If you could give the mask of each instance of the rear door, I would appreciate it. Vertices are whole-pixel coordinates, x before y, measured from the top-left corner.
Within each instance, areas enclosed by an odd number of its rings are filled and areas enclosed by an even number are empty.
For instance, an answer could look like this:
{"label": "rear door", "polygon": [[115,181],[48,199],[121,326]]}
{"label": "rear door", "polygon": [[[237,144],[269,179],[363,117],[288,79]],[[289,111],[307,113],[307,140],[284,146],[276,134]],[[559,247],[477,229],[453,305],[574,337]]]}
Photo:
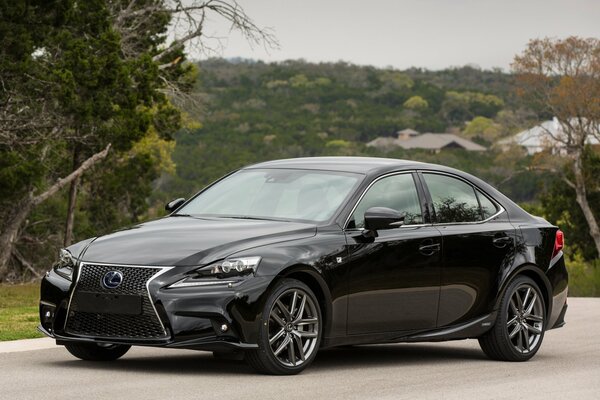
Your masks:
{"label": "rear door", "polygon": [[487,195],[467,181],[457,176],[443,173],[423,172],[422,176],[428,201],[432,207],[434,226],[442,233],[442,259],[441,284],[438,323],[439,327],[457,324],[484,315],[492,308],[501,274],[512,265],[515,253],[515,231],[508,219],[505,211]]}
{"label": "rear door", "polygon": [[[381,333],[420,329],[430,329],[436,326],[441,265],[441,236],[438,230],[422,219],[425,200],[421,187],[415,184],[416,174],[410,173],[398,173],[379,178],[368,189],[356,206],[346,226],[346,232],[349,254],[348,295],[348,322],[347,329],[349,334]],[[371,207],[388,207],[406,214],[405,225],[398,228],[379,230],[376,238],[364,238],[364,212]]]}

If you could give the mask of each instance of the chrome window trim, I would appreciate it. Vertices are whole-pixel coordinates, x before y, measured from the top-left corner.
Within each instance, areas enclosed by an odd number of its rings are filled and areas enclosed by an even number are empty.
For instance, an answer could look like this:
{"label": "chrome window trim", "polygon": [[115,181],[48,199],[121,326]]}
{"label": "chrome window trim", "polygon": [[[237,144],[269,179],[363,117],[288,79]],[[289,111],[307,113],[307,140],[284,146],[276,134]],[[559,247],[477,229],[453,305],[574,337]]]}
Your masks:
{"label": "chrome window trim", "polygon": [[[152,299],[149,288],[150,283],[159,276],[174,268],[174,266],[156,266],[138,265],[134,265],[93,262],[79,262],[77,269],[77,277],[70,295],[65,320],[63,327],[63,331],[65,332],[73,296],[79,282],[82,267],[86,265],[97,265],[113,267],[123,267],[144,268],[161,269],[157,273],[151,276],[146,283],[146,289],[150,303],[165,335],[169,338],[171,335],[167,332],[162,320],[159,315]],[[107,340],[111,338],[103,338]]]}
{"label": "chrome window trim", "polygon": [[[407,174],[413,174],[417,170],[408,170],[404,171],[398,171],[387,173],[376,178],[364,189],[361,195],[355,203],[349,214],[346,219],[343,225],[343,231],[361,231],[365,228],[348,228],[348,224],[350,219],[363,198],[373,185],[380,180],[391,176]],[[396,229],[404,227],[431,226],[433,224],[415,224],[413,225],[403,225]],[[417,191],[417,196],[419,196],[416,181],[415,183],[413,177],[413,182],[415,186],[415,190]],[[418,205],[421,207],[421,204]]]}
{"label": "chrome window trim", "polygon": [[[426,170],[416,170],[423,175],[427,174],[427,173],[431,174],[444,175],[452,178],[457,179],[467,184],[473,188],[474,192],[479,191],[494,204],[497,206],[498,211],[494,214],[486,219],[481,221],[461,222],[439,223],[433,223],[432,226],[440,226],[463,225],[471,225],[482,224],[494,219],[504,212],[506,211],[502,205],[492,198],[480,188],[469,181],[457,175],[450,173],[442,171]],[[429,190],[423,176],[423,182],[428,192]],[[479,204],[480,209],[482,204]],[[430,197],[432,195],[429,193]],[[476,197],[478,195],[475,193]]]}
{"label": "chrome window trim", "polygon": [[[398,230],[412,228],[429,227],[433,226],[433,224],[415,224],[411,225],[403,225],[389,229],[386,230],[391,230],[400,229]],[[365,228],[348,228],[344,229],[344,232],[362,232],[366,230]]]}

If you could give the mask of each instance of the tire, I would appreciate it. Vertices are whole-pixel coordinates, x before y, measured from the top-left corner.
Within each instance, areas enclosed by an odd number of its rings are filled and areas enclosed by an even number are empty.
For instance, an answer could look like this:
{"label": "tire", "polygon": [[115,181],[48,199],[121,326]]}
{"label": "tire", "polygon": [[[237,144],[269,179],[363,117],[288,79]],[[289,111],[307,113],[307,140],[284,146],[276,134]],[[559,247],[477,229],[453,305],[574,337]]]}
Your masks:
{"label": "tire", "polygon": [[123,356],[129,350],[131,346],[127,345],[110,344],[106,345],[94,343],[70,343],[65,345],[66,349],[74,356],[80,359],[90,361],[113,361]]}
{"label": "tire", "polygon": [[283,279],[275,284],[269,294],[261,314],[258,336],[259,349],[246,351],[245,358],[248,364],[257,371],[261,373],[275,375],[291,375],[299,373],[312,363],[320,346],[323,326],[320,307],[317,298],[311,289],[301,281],[293,279]]}
{"label": "tire", "polygon": [[538,285],[531,279],[525,276],[517,276],[509,285],[501,300],[496,321],[494,327],[479,339],[479,344],[486,355],[492,359],[502,361],[526,361],[532,358],[540,348],[545,332],[546,304]]}

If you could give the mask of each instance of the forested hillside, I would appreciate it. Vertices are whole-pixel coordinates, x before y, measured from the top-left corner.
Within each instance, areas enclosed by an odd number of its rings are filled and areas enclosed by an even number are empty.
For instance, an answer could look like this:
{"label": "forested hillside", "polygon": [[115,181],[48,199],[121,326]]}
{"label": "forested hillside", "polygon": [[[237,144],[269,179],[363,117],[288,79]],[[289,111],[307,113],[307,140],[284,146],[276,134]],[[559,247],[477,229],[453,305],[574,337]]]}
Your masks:
{"label": "forested hillside", "polygon": [[[468,66],[438,71],[381,69],[344,63],[313,64],[299,60],[271,64],[244,60],[212,59],[196,64],[197,77],[189,76],[190,93],[175,104],[183,110],[183,128],[172,133],[173,140],[156,142],[156,137],[138,142],[134,148],[138,154],[147,154],[144,162],[132,162],[107,173],[106,167],[97,168],[82,180],[84,201],[76,208],[73,241],[104,234],[118,228],[164,215],[163,205],[173,198],[189,196],[229,171],[252,163],[281,158],[332,155],[372,156],[411,159],[452,166],[472,173],[486,180],[525,207],[561,226],[566,234],[572,271],[582,283],[589,282],[590,265],[596,254],[593,242],[585,228],[586,222],[579,208],[575,207],[574,192],[556,175],[543,168],[544,155],[527,156],[523,149],[517,147],[501,150],[493,144],[499,139],[528,128],[549,117],[515,96],[514,76],[500,71],[487,71]],[[64,190],[34,211],[24,230],[18,247],[27,253],[34,268],[44,269],[55,258],[56,250],[62,240],[60,229],[53,228],[64,221],[69,196]],[[482,153],[455,149],[434,152],[396,148],[386,150],[367,147],[365,143],[379,136],[393,136],[405,127],[424,132],[451,132],[484,145],[488,150]],[[600,163],[598,155],[590,150],[584,160],[590,171]],[[597,190],[589,194],[594,211],[600,215],[600,198]],[[598,286],[593,282],[579,293],[593,294]],[[598,187],[598,175],[589,174],[589,187]],[[129,156],[120,158],[128,162],[133,159]],[[157,178],[150,184],[152,174]]]}
{"label": "forested hillside", "polygon": [[515,105],[510,75],[497,71],[487,71],[466,67],[435,72],[414,69],[405,71],[379,69],[342,63],[330,64],[313,64],[297,61],[274,64],[246,61],[233,62],[217,59],[199,64],[200,76],[195,91],[201,103],[189,111],[202,123],[202,128],[178,132],[173,157],[177,167],[176,176],[162,179],[158,188],[162,195],[187,195],[232,169],[254,162],[277,158],[328,155],[365,155],[415,159],[440,163],[465,169],[486,178],[520,201],[533,201],[541,183],[538,174],[525,172],[515,173],[516,168],[524,171],[528,161],[518,149],[508,154],[492,150],[482,154],[467,153],[459,150],[445,151],[438,154],[415,150],[379,151],[365,146],[366,142],[380,136],[391,136],[401,129],[412,128],[422,132],[455,132],[490,147],[495,140],[529,126],[537,121],[536,115]]}
{"label": "forested hillside", "polygon": [[[354,155],[402,158],[437,163],[465,170],[485,179],[525,207],[561,225],[567,236],[574,269],[578,268],[583,281],[586,260],[596,259],[593,242],[584,227],[586,222],[579,208],[574,206],[574,193],[558,176],[543,167],[544,155],[529,156],[520,148],[502,150],[493,145],[498,139],[533,126],[548,116],[516,98],[512,75],[498,71],[486,71],[471,67],[434,71],[412,69],[405,71],[379,69],[346,64],[315,64],[298,61],[271,64],[241,60],[230,61],[215,59],[199,63],[200,76],[194,91],[199,103],[187,110],[202,126],[197,129],[182,130],[175,135],[176,144],[172,157],[177,169],[175,174],[164,174],[157,183],[151,199],[154,208],[153,215],[160,215],[162,204],[172,198],[187,197],[227,172],[248,164],[278,158],[330,155]],[[367,141],[379,136],[391,136],[403,128],[412,128],[422,132],[453,132],[488,147],[487,152],[468,152],[464,150],[444,150],[436,154],[428,151],[395,149],[385,151],[367,147]],[[598,164],[598,155],[590,151],[585,161],[589,166]],[[595,201],[592,206],[600,214],[600,201]],[[597,178],[590,176],[590,185],[597,185]]]}
{"label": "forested hillside", "polygon": [[[311,63],[300,59],[269,63],[245,59],[206,59],[207,54],[217,54],[231,33],[243,38],[252,46],[281,49],[273,30],[256,23],[236,0],[163,0],[121,1],[17,0],[0,3],[0,285],[39,280],[56,263],[59,251],[85,239],[99,236],[167,215],[163,204],[175,198],[189,197],[223,175],[248,164],[275,159],[332,155],[389,157],[437,163],[467,171],[489,182],[528,210],[560,227],[566,236],[565,252],[573,295],[600,295],[600,82],[600,39],[576,37],[531,39],[523,51],[513,57],[510,71],[481,69],[471,65],[440,70],[383,68],[339,62]],[[535,156],[513,143],[513,135],[548,120],[555,134],[534,136]],[[399,65],[418,65],[416,57],[391,46],[385,50],[405,58]],[[438,57],[435,66],[452,61],[423,43],[423,50]],[[220,24],[229,30],[222,35],[213,35],[204,22]],[[431,134],[417,136],[406,129]],[[312,57],[307,46],[300,54]],[[399,131],[409,132],[399,140]]]}

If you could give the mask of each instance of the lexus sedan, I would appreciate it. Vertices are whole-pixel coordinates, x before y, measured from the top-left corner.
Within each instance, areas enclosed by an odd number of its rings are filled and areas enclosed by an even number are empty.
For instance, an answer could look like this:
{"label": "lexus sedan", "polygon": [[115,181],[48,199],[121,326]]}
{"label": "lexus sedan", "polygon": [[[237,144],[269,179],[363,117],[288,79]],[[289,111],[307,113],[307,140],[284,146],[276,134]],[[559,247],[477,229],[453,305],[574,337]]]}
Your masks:
{"label": "lexus sedan", "polygon": [[313,362],[319,349],[347,345],[400,342],[435,341],[477,338],[483,351],[494,360],[525,361],[537,354],[546,331],[564,325],[568,278],[563,255],[563,232],[542,218],[531,215],[482,180],[460,171],[442,166],[394,159],[345,157],[282,159],[248,166],[225,176],[187,200],[178,199],[167,204],[168,216],[102,236],[85,240],[60,251],[60,258],[41,282],[40,330],[81,360],[110,361],[123,356],[133,344],[210,351],[220,357],[242,357],[259,372],[273,374],[296,374]]}

